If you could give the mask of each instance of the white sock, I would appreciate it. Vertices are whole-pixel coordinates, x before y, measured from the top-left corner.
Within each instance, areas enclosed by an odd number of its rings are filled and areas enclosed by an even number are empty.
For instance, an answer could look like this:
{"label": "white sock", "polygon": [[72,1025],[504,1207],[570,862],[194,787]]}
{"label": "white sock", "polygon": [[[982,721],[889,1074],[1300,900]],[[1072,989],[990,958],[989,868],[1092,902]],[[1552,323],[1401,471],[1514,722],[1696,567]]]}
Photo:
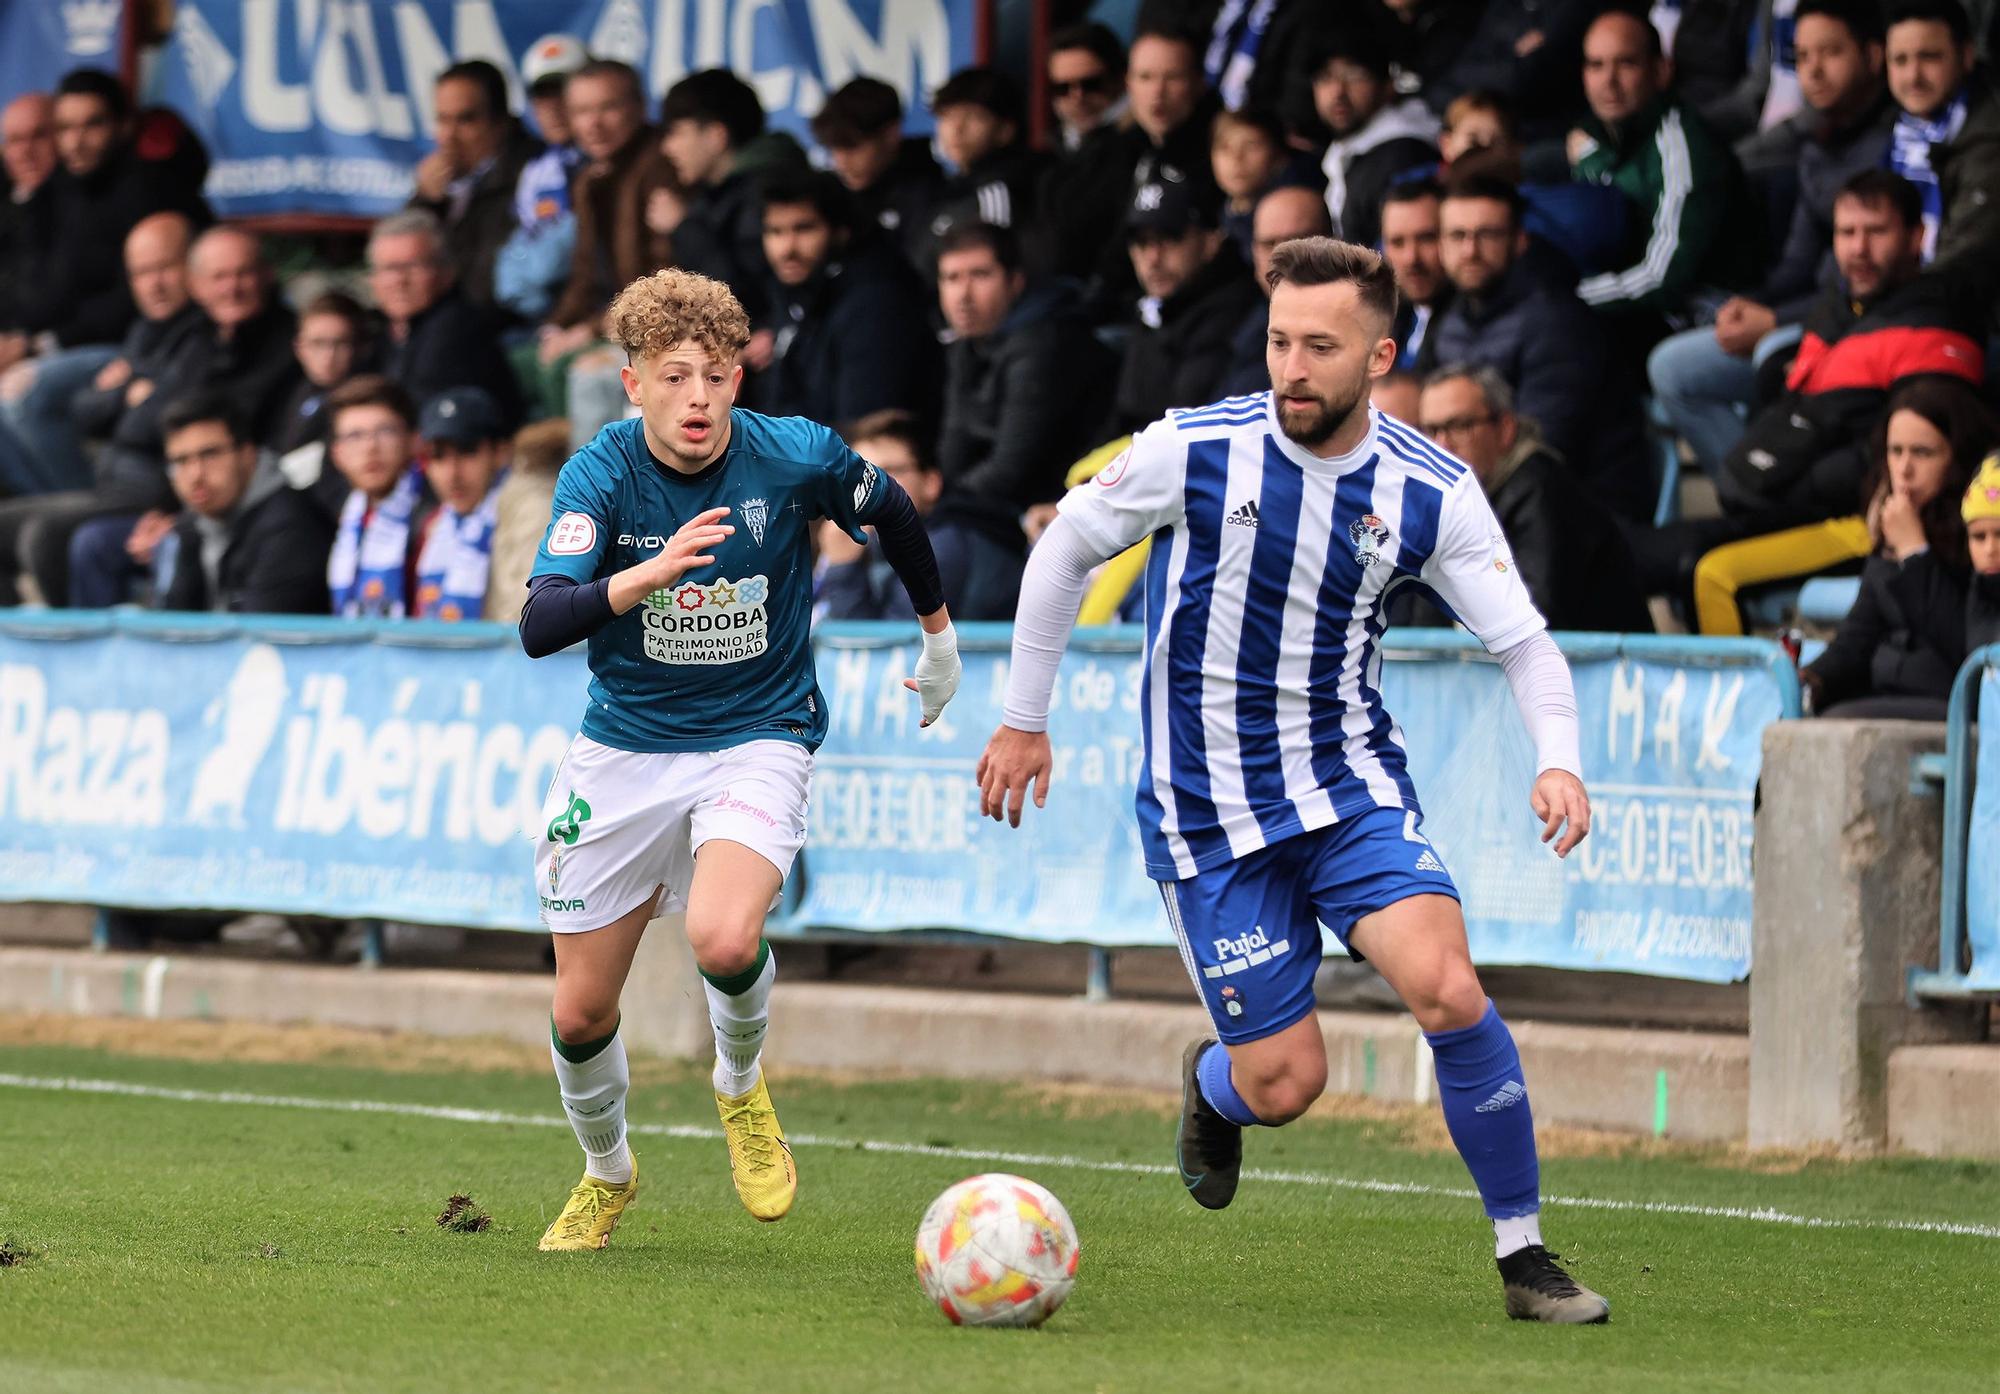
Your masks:
{"label": "white sock", "polygon": [[1496,1258],[1503,1258],[1524,1248],[1541,1245],[1543,1241],[1539,1228],[1539,1211],[1512,1218],[1497,1218],[1492,1220],[1496,1243]]}
{"label": "white sock", "polygon": [[748,1092],[756,1083],[762,1044],[766,1034],[770,991],[775,977],[776,958],[765,945],[765,961],[752,982],[743,992],[733,995],[723,993],[704,975],[703,982],[715,1039],[716,1059],[713,1074],[714,1090],[731,1098]]}
{"label": "white sock", "polygon": [[615,1034],[615,1029],[610,1043],[588,1061],[577,1062],[567,1059],[552,1041],[551,1052],[564,1109],[586,1156],[586,1171],[590,1176],[620,1186],[632,1178],[632,1162],[626,1139],[625,1101],[631,1079],[622,1037]]}

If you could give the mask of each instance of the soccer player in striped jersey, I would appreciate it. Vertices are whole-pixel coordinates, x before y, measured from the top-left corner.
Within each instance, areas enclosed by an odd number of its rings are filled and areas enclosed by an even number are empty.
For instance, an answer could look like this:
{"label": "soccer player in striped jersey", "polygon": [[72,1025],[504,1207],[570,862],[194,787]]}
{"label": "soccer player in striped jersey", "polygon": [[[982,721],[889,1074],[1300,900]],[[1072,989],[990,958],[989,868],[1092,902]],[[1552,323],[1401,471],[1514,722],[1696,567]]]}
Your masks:
{"label": "soccer player in striped jersey", "polygon": [[1267,361],[1274,389],[1168,415],[1143,431],[1123,456],[1069,495],[1031,555],[1021,592],[1003,719],[978,765],[983,813],[1018,825],[1027,792],[1046,802],[1052,761],[1047,722],[1052,684],[1090,569],[1148,536],[1142,766],[1136,803],[1149,874],[1158,882],[1187,967],[1218,1031],[1186,1049],[1178,1166],[1193,1198],[1208,1209],[1227,1207],[1237,1187],[1244,1127],[1279,1126],[1301,1115],[1326,1086],[1327,1062],[1312,992],[1322,922],[1396,990],[1431,1043],[1446,1120],[1491,1218],[1508,1315],[1547,1322],[1604,1322],[1609,1304],[1566,1274],[1539,1235],[1539,1175],[1528,1092],[1514,1040],[1483,991],[1470,957],[1455,884],[1427,840],[1399,729],[1380,698],[1380,643],[1392,594],[1408,585],[1434,592],[1500,661],[1539,754],[1530,804],[1561,856],[1589,832],[1574,695],[1567,667],[1526,593],[1480,486],[1464,463],[1368,405],[1369,385],[1393,367],[1394,280],[1378,254],[1316,236],[1282,244],[1271,258]]}

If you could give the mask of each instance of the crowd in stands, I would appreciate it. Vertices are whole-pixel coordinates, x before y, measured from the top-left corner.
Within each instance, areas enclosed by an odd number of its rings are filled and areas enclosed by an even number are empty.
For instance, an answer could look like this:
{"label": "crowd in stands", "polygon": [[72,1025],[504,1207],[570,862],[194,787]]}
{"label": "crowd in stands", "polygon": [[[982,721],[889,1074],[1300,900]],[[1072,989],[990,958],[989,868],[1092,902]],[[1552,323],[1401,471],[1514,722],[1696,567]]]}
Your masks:
{"label": "crowd in stands", "polygon": [[[1372,400],[1466,460],[1490,499],[1532,595],[1557,628],[1743,633],[1748,595],[1830,569],[1861,577],[1853,612],[1803,676],[1821,711],[1933,714],[1965,654],[2000,629],[2000,466],[1989,365],[2000,286],[2000,94],[1984,67],[2000,6],[1951,0],[1145,0],[1129,36],[1086,21],[1053,33],[1037,83],[987,66],[957,71],[927,95],[935,136],[909,135],[896,89],[864,75],[827,94],[804,142],[771,128],[753,86],[717,68],[650,93],[638,71],[551,34],[522,59],[526,111],[510,111],[506,79],[479,59],[444,68],[429,95],[435,146],[415,167],[409,204],[369,230],[360,275],[327,266],[280,286],[256,231],[214,222],[200,192],[207,156],[171,111],[138,111],[116,79],[85,69],[0,111],[0,603],[313,612],[369,617],[512,618],[563,457],[630,406],[601,320],[624,283],[668,264],[726,281],[752,316],[742,406],[824,420],[904,485],[931,530],[952,611],[963,619],[1009,618],[1025,557],[1055,500],[1161,413],[1265,389],[1265,269],[1280,242],[1328,232],[1381,249],[1400,287],[1395,366]],[[835,619],[899,614],[893,578],[874,551],[830,530],[821,540],[815,612]],[[1085,617],[1132,617],[1135,568],[1121,559],[1099,576]],[[1684,511],[1669,457],[1711,483],[1714,506]]]}

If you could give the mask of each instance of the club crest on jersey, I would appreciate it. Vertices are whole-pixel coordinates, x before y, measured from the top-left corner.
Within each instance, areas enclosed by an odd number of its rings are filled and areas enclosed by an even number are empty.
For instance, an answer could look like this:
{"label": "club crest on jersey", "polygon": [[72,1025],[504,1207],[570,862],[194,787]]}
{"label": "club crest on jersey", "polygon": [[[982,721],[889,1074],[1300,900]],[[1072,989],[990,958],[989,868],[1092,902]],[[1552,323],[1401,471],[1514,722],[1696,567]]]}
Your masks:
{"label": "club crest on jersey", "polygon": [[1383,560],[1382,551],[1391,538],[1390,531],[1380,517],[1371,513],[1363,516],[1350,525],[1349,536],[1355,548],[1355,561],[1365,568]]}
{"label": "club crest on jersey", "polygon": [[764,541],[767,522],[767,501],[761,497],[743,500],[738,510],[750,530],[754,541],[761,546]]}

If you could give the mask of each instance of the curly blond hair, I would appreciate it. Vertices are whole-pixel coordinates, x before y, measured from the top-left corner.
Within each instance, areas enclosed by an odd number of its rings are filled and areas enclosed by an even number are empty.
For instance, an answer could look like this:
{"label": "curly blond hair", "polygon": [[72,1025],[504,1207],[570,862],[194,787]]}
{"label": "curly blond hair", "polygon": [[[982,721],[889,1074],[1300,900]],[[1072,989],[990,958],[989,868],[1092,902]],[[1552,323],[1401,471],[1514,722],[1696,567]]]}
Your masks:
{"label": "curly blond hair", "polygon": [[614,300],[607,315],[612,338],[622,347],[631,361],[637,362],[691,340],[715,360],[737,358],[750,340],[749,317],[728,287],[718,280],[677,269],[664,269],[632,281]]}

